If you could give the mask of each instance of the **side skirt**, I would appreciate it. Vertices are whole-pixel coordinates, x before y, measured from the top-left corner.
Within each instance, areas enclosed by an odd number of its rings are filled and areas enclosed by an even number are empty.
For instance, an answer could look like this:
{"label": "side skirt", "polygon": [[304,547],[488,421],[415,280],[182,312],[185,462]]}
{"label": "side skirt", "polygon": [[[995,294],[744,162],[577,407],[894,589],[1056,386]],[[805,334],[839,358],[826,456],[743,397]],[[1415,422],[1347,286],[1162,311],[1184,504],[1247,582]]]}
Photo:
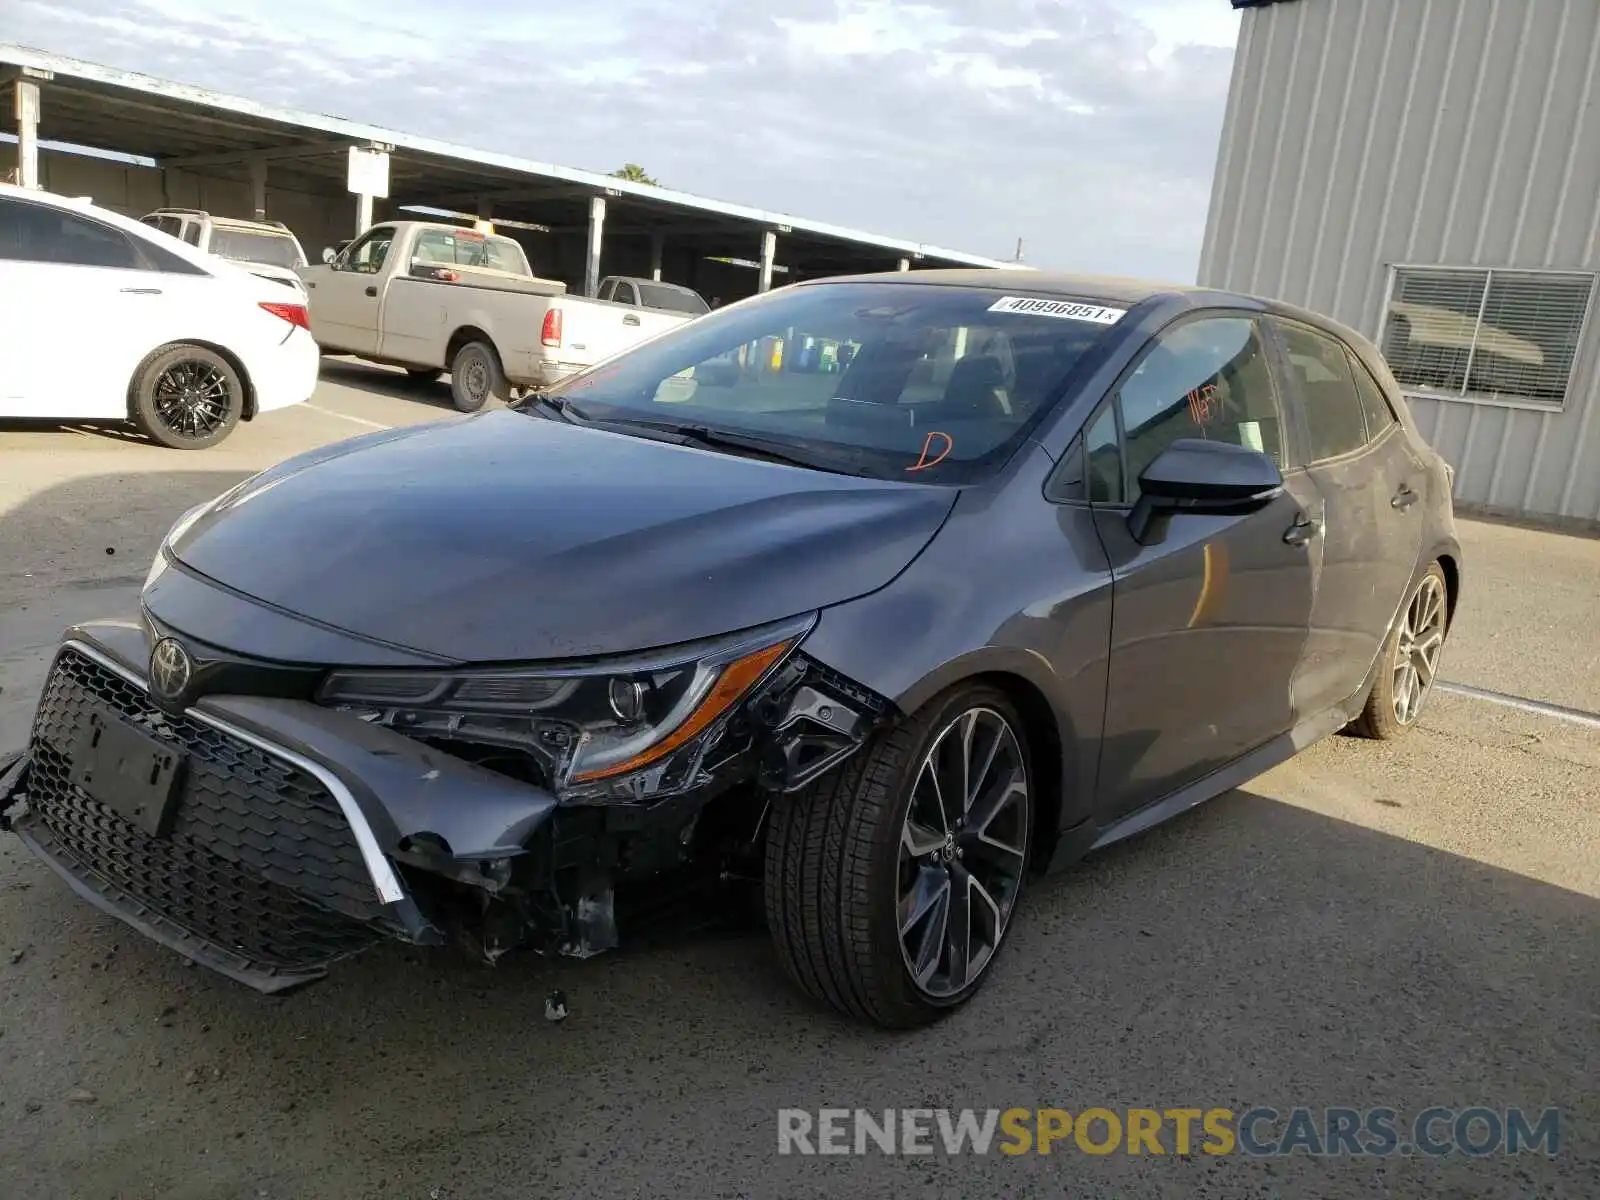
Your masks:
{"label": "side skirt", "polygon": [[1358,715],[1371,686],[1370,676],[1354,698],[1305,720],[1233,762],[1147,806],[1104,827],[1086,823],[1063,832],[1047,869],[1051,872],[1065,868],[1090,853],[1141,833],[1244,783],[1344,728]]}

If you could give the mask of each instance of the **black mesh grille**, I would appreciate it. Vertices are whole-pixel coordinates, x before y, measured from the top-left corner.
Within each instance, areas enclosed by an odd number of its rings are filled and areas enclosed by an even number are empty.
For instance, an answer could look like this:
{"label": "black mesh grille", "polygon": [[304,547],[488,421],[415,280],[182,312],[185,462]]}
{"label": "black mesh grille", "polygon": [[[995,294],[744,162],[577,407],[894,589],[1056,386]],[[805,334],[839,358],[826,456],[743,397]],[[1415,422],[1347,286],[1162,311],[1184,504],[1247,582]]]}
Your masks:
{"label": "black mesh grille", "polygon": [[[313,775],[191,717],[167,715],[154,707],[140,688],[70,647],[62,651],[46,685],[34,726],[28,792],[30,805],[67,853],[120,888],[203,938],[284,964],[301,964],[348,952],[366,943],[372,932],[348,919],[381,917],[382,908],[350,827],[335,799]],[[77,727],[98,704],[153,735],[179,746],[188,759],[170,837],[154,839],[71,784],[68,757]]]}

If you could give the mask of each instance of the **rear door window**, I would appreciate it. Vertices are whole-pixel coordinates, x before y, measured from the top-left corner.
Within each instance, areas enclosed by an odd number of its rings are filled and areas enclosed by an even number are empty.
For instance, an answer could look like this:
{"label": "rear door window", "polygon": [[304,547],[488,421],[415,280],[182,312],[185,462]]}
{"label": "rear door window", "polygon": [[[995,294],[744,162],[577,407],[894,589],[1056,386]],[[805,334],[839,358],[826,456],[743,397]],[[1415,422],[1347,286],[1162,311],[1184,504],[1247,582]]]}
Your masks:
{"label": "rear door window", "polygon": [[1340,341],[1302,325],[1277,321],[1288,365],[1303,403],[1307,440],[1307,462],[1313,464],[1354,452],[1369,441],[1367,421],[1348,352]]}
{"label": "rear door window", "polygon": [[637,299],[634,287],[630,282],[617,282],[614,299],[618,302],[632,306],[637,306]]}
{"label": "rear door window", "polygon": [[1381,387],[1366,367],[1351,354],[1352,372],[1363,412],[1368,441],[1376,440],[1389,426],[1398,422]]}
{"label": "rear door window", "polygon": [[0,258],[52,264],[133,270],[144,267],[133,239],[121,231],[84,217],[46,205],[6,201],[0,213]]}

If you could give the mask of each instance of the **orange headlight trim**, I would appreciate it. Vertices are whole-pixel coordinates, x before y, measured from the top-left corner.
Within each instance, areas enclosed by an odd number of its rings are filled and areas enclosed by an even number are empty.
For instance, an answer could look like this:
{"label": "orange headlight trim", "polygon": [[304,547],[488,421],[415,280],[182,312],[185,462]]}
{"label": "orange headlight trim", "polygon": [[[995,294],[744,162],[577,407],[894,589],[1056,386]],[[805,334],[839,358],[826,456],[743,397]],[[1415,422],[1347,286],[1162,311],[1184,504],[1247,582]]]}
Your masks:
{"label": "orange headlight trim", "polygon": [[794,644],[792,639],[756,651],[732,662],[726,666],[701,703],[681,724],[663,739],[637,754],[621,762],[573,775],[574,783],[588,782],[629,773],[640,769],[671,753],[694,738],[725,712],[767,672]]}

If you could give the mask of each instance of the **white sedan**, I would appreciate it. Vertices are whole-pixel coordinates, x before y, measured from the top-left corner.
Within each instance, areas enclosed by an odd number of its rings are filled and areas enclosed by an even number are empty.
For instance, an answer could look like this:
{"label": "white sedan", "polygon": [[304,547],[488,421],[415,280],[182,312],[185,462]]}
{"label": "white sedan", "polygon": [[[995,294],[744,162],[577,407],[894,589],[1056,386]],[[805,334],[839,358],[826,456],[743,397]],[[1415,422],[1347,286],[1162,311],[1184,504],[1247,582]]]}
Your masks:
{"label": "white sedan", "polygon": [[65,420],[130,420],[154,441],[171,448],[200,449],[220,443],[240,420],[307,400],[316,386],[320,360],[303,297],[138,222],[81,200],[0,184],[0,416]]}

